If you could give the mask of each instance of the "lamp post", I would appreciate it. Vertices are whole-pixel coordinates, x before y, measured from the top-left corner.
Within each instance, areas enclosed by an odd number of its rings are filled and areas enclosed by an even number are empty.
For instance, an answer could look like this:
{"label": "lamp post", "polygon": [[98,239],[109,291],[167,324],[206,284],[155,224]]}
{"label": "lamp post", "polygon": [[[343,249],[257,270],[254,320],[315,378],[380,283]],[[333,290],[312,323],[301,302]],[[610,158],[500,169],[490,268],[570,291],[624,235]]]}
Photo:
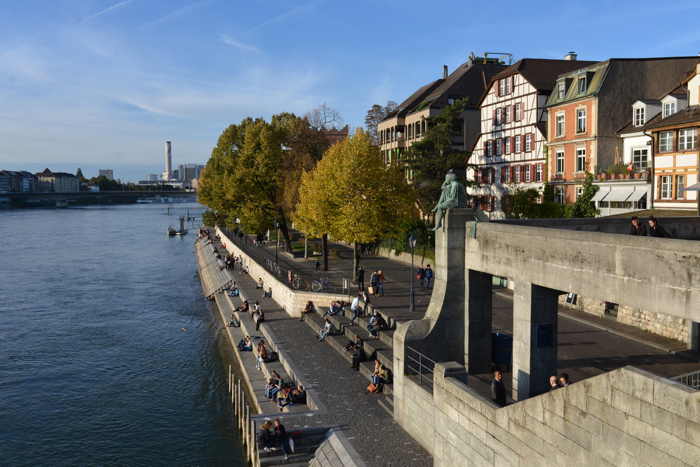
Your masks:
{"label": "lamp post", "polygon": [[279,238],[279,222],[276,221],[275,223],[276,231],[276,239],[275,258],[275,263],[277,266],[278,262],[278,258]]}
{"label": "lamp post", "polygon": [[411,259],[410,282],[410,294],[409,311],[411,312],[415,311],[415,304],[414,281],[414,254],[416,243],[416,238],[414,234],[415,233],[411,233],[408,239],[409,245],[411,249]]}

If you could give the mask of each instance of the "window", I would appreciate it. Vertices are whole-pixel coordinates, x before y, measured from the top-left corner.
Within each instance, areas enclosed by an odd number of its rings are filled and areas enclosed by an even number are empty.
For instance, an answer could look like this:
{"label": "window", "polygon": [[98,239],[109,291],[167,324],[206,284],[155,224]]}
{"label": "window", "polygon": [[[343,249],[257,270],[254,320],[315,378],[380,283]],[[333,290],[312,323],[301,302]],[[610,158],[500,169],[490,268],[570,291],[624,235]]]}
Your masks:
{"label": "window", "polygon": [[500,125],[502,122],[502,113],[503,109],[499,108],[498,107],[495,111],[495,115],[494,120],[495,125]]}
{"label": "window", "polygon": [[587,79],[584,75],[583,77],[578,78],[577,84],[578,88],[578,93],[581,94],[585,93],[587,89]]}
{"label": "window", "polygon": [[637,170],[645,170],[648,166],[648,148],[638,148],[632,150],[632,159],[633,167]]}
{"label": "window", "polygon": [[447,101],[448,105],[453,105],[454,103],[454,98],[448,98]]}
{"label": "window", "polygon": [[511,106],[510,106],[503,108],[503,111],[504,123],[508,124],[511,120],[512,122],[511,113]]}
{"label": "window", "polygon": [[633,111],[633,125],[636,127],[643,126],[645,123],[645,108],[643,107],[638,107],[640,108],[635,108]]}
{"label": "window", "polygon": [[677,175],[676,177],[675,196],[676,199],[684,199],[685,197],[685,175]]}
{"label": "window", "polygon": [[533,134],[529,133],[525,135],[525,152],[531,152],[532,150],[532,135]]}
{"label": "window", "polygon": [[581,108],[576,110],[577,118],[577,130],[576,128],[577,133],[584,133],[586,130],[586,110],[585,108]]}
{"label": "window", "polygon": [[503,147],[502,146],[502,140],[503,139],[499,138],[495,140],[496,148],[495,152],[496,156],[501,156]]}
{"label": "window", "polygon": [[520,135],[518,135],[514,137],[514,151],[515,153],[519,153],[522,152],[522,139]]}
{"label": "window", "polygon": [[530,165],[527,165],[523,167],[523,169],[524,175],[523,173],[524,181],[526,182],[530,182],[531,180],[531,170]]}
{"label": "window", "polygon": [[543,166],[541,163],[536,165],[535,180],[536,182],[540,182],[544,179],[542,178],[543,172]]}
{"label": "window", "polygon": [[555,201],[560,204],[564,204],[565,200],[564,193],[564,188],[562,187],[556,187],[555,190]]}
{"label": "window", "polygon": [[514,121],[518,121],[522,120],[522,103],[516,103],[514,106]]}
{"label": "window", "polygon": [[506,91],[506,94],[511,94],[513,89],[512,88],[513,82],[513,78],[512,76],[505,79],[506,83],[505,87]]}
{"label": "window", "polygon": [[676,102],[674,101],[671,101],[663,103],[662,114],[662,118],[665,118],[675,113],[676,113]]}
{"label": "window", "polygon": [[511,154],[511,139],[510,137],[506,137],[505,140],[505,154]]}
{"label": "window", "polygon": [[558,93],[558,98],[561,99],[565,98],[566,92],[566,85],[564,80],[560,80],[557,85]]}
{"label": "window", "polygon": [[659,135],[659,152],[669,152],[673,150],[673,131],[662,131]]}
{"label": "window", "polygon": [[556,173],[559,174],[563,174],[564,172],[564,151],[562,150],[557,150],[556,155]]}
{"label": "window", "polygon": [[555,125],[555,133],[556,137],[561,137],[564,135],[565,127],[565,114],[562,112],[560,112],[556,114]]}
{"label": "window", "polygon": [[503,96],[506,95],[506,79],[500,79],[498,85],[498,94],[499,96]]}
{"label": "window", "polygon": [[576,189],[576,199],[580,198],[582,196],[583,192],[583,186],[577,186]]}
{"label": "window", "polygon": [[585,171],[586,161],[586,152],[585,148],[578,148],[576,151],[576,171],[579,172],[583,172]]}
{"label": "window", "polygon": [[515,183],[519,183],[521,180],[521,167],[519,166],[515,166],[515,172],[514,181]]}
{"label": "window", "polygon": [[697,135],[697,130],[694,128],[687,128],[679,130],[678,145],[678,151],[688,150],[696,149]]}
{"label": "window", "polygon": [[659,177],[660,179],[660,183],[661,191],[660,195],[661,199],[671,199],[672,195],[672,178],[669,174],[669,176],[663,176]]}
{"label": "window", "polygon": [[503,178],[505,183],[509,183],[511,181],[510,178],[511,172],[510,167],[506,167],[508,166],[504,167],[504,174],[505,176]]}

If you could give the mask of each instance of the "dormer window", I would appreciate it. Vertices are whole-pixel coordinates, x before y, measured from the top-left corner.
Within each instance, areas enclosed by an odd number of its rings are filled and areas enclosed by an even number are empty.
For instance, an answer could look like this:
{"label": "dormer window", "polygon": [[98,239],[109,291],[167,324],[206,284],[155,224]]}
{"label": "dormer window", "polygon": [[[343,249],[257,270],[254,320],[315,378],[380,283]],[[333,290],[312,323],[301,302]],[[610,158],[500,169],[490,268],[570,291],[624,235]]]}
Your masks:
{"label": "dormer window", "polygon": [[665,118],[676,113],[677,105],[675,100],[670,100],[663,103],[662,114],[662,118]]}
{"label": "dormer window", "polygon": [[586,76],[582,76],[578,78],[577,82],[577,86],[578,94],[583,94],[586,92],[587,88],[587,78]]}
{"label": "dormer window", "polygon": [[633,126],[638,127],[643,126],[645,123],[645,108],[643,107],[638,107],[633,109]]}
{"label": "dormer window", "polygon": [[566,84],[564,80],[560,80],[557,85],[558,93],[558,98],[560,99],[564,99],[566,94]]}

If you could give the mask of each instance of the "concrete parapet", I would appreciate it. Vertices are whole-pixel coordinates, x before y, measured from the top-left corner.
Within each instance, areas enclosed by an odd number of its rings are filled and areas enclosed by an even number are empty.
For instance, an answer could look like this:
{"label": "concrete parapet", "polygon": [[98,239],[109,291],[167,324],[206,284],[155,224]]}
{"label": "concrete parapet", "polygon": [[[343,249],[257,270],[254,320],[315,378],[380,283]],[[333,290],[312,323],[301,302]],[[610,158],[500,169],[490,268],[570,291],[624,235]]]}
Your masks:
{"label": "concrete parapet", "polygon": [[262,278],[265,291],[271,290],[273,299],[284,309],[287,314],[293,317],[301,317],[301,312],[308,301],[312,301],[319,306],[328,306],[333,301],[339,300],[346,301],[350,301],[350,295],[321,293],[293,290],[268,271],[261,265],[256,262],[232,241],[228,238],[222,230],[217,227],[215,232],[220,238],[223,245],[229,253],[243,258],[243,264],[247,269],[250,277],[257,281],[259,277]]}

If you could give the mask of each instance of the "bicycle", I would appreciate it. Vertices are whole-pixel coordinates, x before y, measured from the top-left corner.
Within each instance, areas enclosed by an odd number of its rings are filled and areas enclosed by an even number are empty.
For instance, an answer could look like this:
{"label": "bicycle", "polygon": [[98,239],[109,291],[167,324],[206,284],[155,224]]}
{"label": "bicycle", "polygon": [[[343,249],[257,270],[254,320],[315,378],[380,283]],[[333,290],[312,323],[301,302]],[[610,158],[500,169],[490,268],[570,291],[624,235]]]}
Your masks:
{"label": "bicycle", "polygon": [[315,292],[319,292],[329,287],[329,282],[327,278],[321,278],[312,282],[312,290]]}

